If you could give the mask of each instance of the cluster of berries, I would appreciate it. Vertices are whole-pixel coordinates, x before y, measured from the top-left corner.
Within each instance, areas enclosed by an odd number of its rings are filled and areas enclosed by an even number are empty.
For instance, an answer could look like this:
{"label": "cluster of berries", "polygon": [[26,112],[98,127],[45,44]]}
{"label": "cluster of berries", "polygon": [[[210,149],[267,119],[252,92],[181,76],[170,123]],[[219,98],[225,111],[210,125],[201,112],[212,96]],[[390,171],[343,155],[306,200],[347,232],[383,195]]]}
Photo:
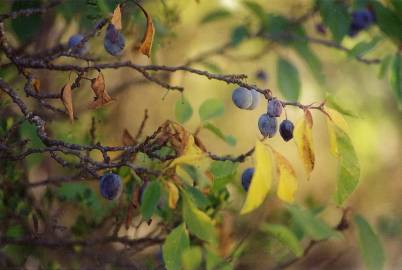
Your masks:
{"label": "cluster of berries", "polygon": [[[116,29],[113,24],[109,24],[106,31],[104,38],[104,47],[107,52],[112,55],[116,56],[121,54],[125,46],[125,39],[122,33]],[[69,48],[72,48],[72,52],[81,55],[83,55],[87,53],[89,49],[88,45],[85,41],[82,45],[81,42],[84,38],[84,36],[80,34],[75,34],[69,38],[68,45]]]}
{"label": "cluster of berries", "polygon": [[[260,131],[263,136],[271,138],[276,134],[277,130],[277,118],[281,115],[283,107],[282,103],[278,100],[274,98],[274,99],[269,100],[266,114],[261,115],[258,121],[258,126]],[[256,108],[259,102],[260,95],[255,89],[249,90],[243,87],[239,87],[234,90],[232,94],[232,100],[235,105],[239,108],[248,110],[252,110]],[[281,122],[279,129],[280,134],[285,141],[290,141],[293,137],[293,132],[294,126],[292,122],[287,119]]]}

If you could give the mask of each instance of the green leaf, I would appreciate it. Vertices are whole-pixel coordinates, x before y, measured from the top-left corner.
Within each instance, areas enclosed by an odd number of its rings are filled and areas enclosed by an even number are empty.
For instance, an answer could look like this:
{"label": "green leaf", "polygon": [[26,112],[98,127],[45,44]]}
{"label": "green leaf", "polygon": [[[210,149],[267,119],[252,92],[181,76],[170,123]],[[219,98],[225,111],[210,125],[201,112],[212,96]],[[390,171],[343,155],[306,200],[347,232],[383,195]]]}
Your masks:
{"label": "green leaf", "polygon": [[286,43],[290,41],[290,39],[287,39],[283,34],[289,27],[291,23],[288,19],[282,16],[275,14],[267,14],[267,24],[263,26],[264,34],[269,36],[271,38],[277,39],[281,43]]}
{"label": "green leaf", "polygon": [[393,59],[392,55],[388,55],[384,57],[383,57],[380,64],[380,68],[378,76],[379,79],[383,79],[385,76],[390,65],[392,59]]}
{"label": "green leaf", "polygon": [[295,205],[290,205],[288,209],[292,216],[296,224],[300,226],[308,236],[315,240],[319,240],[326,239],[332,236],[336,233],[332,228],[317,217],[309,210],[301,208]]}
{"label": "green leaf", "polygon": [[402,41],[402,30],[401,32],[402,19],[398,17],[397,13],[383,6],[380,2],[376,1],[372,1],[371,5],[374,9],[376,17],[376,22],[379,27],[381,30],[383,32],[390,37],[400,42]]}
{"label": "green leaf", "polygon": [[200,247],[195,246],[193,247],[187,248],[182,254],[182,265],[184,270],[195,270],[199,269],[202,262],[202,251]]}
{"label": "green leaf", "polygon": [[[41,18],[40,14],[35,14],[28,16],[21,16],[11,20],[11,26],[21,44],[27,42],[36,36],[40,30]],[[22,9],[35,8],[41,8],[41,0],[32,0],[30,1],[13,1],[12,7],[12,11],[17,11]]]}
{"label": "green leaf", "polygon": [[369,270],[379,270],[383,269],[385,261],[385,253],[380,240],[371,227],[367,221],[360,215],[356,215],[354,219],[357,226],[358,231],[359,245],[362,256],[364,261],[366,265]]}
{"label": "green leaf", "polygon": [[234,268],[225,260],[218,255],[214,249],[206,247],[206,270],[233,270]]}
{"label": "green leaf", "polygon": [[400,53],[399,53],[394,57],[391,69],[390,80],[391,85],[393,90],[395,94],[400,108],[402,108],[402,54]]}
{"label": "green leaf", "polygon": [[358,117],[358,115],[354,112],[346,108],[338,102],[334,95],[330,94],[331,93],[326,93],[326,97],[325,98],[326,102],[325,104],[329,107],[333,108],[334,109],[340,113],[347,116],[354,117]]}
{"label": "green leaf", "polygon": [[151,218],[156,208],[160,198],[161,190],[160,183],[157,181],[151,181],[147,186],[142,196],[141,201],[141,208],[140,208],[143,219],[147,220]]}
{"label": "green leaf", "polygon": [[228,144],[232,146],[236,145],[236,140],[233,136],[229,135],[224,135],[220,129],[214,125],[208,122],[204,124],[203,127],[204,128],[210,131],[214,134],[219,138],[223,140]]}
{"label": "green leaf", "polygon": [[202,103],[199,109],[199,115],[202,121],[205,121],[223,115],[224,111],[224,105],[222,101],[217,99],[212,98],[207,100]]}
{"label": "green leaf", "polygon": [[209,242],[216,242],[216,233],[215,228],[211,219],[207,214],[196,208],[190,199],[186,192],[183,192],[183,218],[189,230],[196,236],[200,239]]}
{"label": "green leaf", "polygon": [[289,248],[294,255],[298,257],[302,256],[303,252],[303,249],[299,241],[296,236],[291,230],[284,226],[279,224],[263,224],[261,228],[262,230],[263,231],[270,234],[274,237],[284,245]]}
{"label": "green leaf", "polygon": [[373,41],[367,42],[363,41],[356,44],[348,53],[348,57],[351,58],[360,57],[362,56],[374,48],[379,42],[383,38],[379,37],[377,37],[372,40]]}
{"label": "green leaf", "polygon": [[209,23],[215,21],[227,18],[231,16],[232,14],[228,11],[224,9],[221,9],[210,12],[201,19],[200,23],[203,24]]}
{"label": "green leaf", "polygon": [[318,4],[319,4],[320,13],[322,17],[324,22],[329,28],[332,34],[335,41],[340,43],[345,35],[349,32],[349,29],[351,21],[350,16],[348,13],[347,7],[342,1],[326,0],[319,0]]}
{"label": "green leaf", "polygon": [[233,46],[237,46],[238,45],[249,36],[249,32],[248,28],[244,25],[241,25],[234,28],[231,34],[231,42]]}
{"label": "green leaf", "polygon": [[167,270],[181,270],[181,257],[183,253],[190,245],[189,237],[186,229],[184,224],[181,225],[172,230],[168,236],[167,236],[162,248],[164,262]]}
{"label": "green leaf", "polygon": [[287,99],[292,101],[296,101],[299,99],[300,93],[301,84],[298,71],[294,65],[285,59],[279,58],[277,62],[277,79],[278,87],[282,95]]}
{"label": "green leaf", "polygon": [[216,192],[224,188],[228,183],[232,182],[235,178],[236,173],[237,169],[237,164],[227,160],[228,161],[213,161],[210,166],[210,171],[213,175],[214,177],[212,190]]}
{"label": "green leaf", "polygon": [[262,25],[266,25],[268,22],[267,18],[268,19],[263,7],[258,3],[251,1],[245,1],[241,4],[244,4],[244,6],[258,17],[261,22]]}
{"label": "green leaf", "polygon": [[334,126],[336,139],[337,148],[339,156],[339,160],[337,182],[336,186],[335,199],[336,203],[339,205],[343,204],[345,201],[355,189],[359,181],[360,173],[360,166],[353,146],[351,141],[349,137],[344,130],[337,126]]}
{"label": "green leaf", "polygon": [[191,200],[195,203],[196,207],[202,210],[206,209],[211,203],[209,200],[201,191],[194,187],[190,186],[186,186],[186,188],[185,189]]}
{"label": "green leaf", "polygon": [[178,122],[180,123],[184,123],[190,119],[193,113],[193,110],[190,103],[188,101],[183,95],[176,103],[175,110],[175,116]]}

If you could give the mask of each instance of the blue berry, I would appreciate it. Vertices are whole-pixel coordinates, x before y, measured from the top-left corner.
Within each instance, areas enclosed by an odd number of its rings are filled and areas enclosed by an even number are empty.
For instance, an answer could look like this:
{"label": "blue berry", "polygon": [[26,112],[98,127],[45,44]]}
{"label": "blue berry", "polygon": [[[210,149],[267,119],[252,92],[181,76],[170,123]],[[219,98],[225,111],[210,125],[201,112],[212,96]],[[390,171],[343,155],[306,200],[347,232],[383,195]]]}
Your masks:
{"label": "blue berry", "polygon": [[68,41],[68,46],[69,48],[73,48],[72,51],[73,52],[79,54],[85,54],[88,50],[88,46],[86,43],[79,45],[81,46],[77,46],[84,38],[84,36],[80,34],[76,34],[72,36],[71,36]]}
{"label": "blue berry", "polygon": [[252,110],[254,109],[258,106],[259,102],[259,97],[260,99],[259,92],[258,92],[254,89],[250,91],[252,95],[252,102],[251,104],[248,108],[248,110]]}
{"label": "blue berry", "polygon": [[375,20],[375,15],[370,10],[366,9],[360,9],[362,10],[357,10],[352,13],[352,19],[349,31],[349,35],[352,36],[356,35],[360,31],[365,29],[371,25]]}
{"label": "blue berry", "polygon": [[245,191],[249,191],[248,190],[250,186],[253,175],[255,170],[253,169],[255,168],[247,168],[243,173],[241,178],[241,182],[242,186]]}
{"label": "blue berry", "polygon": [[119,197],[121,193],[122,189],[121,180],[119,175],[112,173],[107,173],[100,178],[100,185],[99,183],[100,188],[100,192],[103,197],[109,200],[113,200]]}
{"label": "blue berry", "polygon": [[293,138],[293,134],[294,126],[292,122],[286,119],[287,120],[282,121],[281,125],[280,123],[279,131],[281,136],[286,142],[292,139]]}
{"label": "blue berry", "polygon": [[281,115],[283,106],[282,107],[282,103],[278,100],[274,98],[274,99],[269,100],[267,110],[267,114],[272,117],[278,117]]}
{"label": "blue berry", "polygon": [[104,47],[107,52],[113,56],[120,55],[125,46],[125,39],[122,33],[115,29],[114,25],[113,24],[109,24],[106,30],[106,33],[104,39]]}
{"label": "blue berry", "polygon": [[269,138],[273,137],[276,133],[277,129],[277,119],[274,117],[272,117],[267,114],[262,114],[264,115],[261,115],[258,122],[258,126],[261,133],[264,137],[269,137]]}
{"label": "blue berry", "polygon": [[233,103],[239,108],[242,109],[247,109],[252,105],[253,101],[253,97],[251,91],[248,90],[248,89],[241,87],[239,87],[235,89],[232,94],[232,99]]}

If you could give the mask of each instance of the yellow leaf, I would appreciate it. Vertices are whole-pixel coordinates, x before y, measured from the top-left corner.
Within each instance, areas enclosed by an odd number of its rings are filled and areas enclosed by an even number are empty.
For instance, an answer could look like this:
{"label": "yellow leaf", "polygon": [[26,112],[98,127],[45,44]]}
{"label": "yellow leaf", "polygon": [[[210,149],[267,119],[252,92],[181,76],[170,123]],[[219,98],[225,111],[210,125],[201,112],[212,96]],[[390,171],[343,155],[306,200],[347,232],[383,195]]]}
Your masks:
{"label": "yellow leaf", "polygon": [[111,19],[111,24],[113,24],[116,30],[121,30],[122,28],[121,15],[121,11],[120,4],[118,4],[115,9],[113,13],[113,15]]}
{"label": "yellow leaf", "polygon": [[349,134],[349,127],[346,121],[343,117],[342,114],[337,111],[332,109],[326,108],[326,111],[330,117],[331,118],[327,118],[327,123],[329,138],[330,146],[330,150],[333,155],[338,158],[339,158],[339,154],[337,144],[335,125],[339,127],[341,129],[347,134]]}
{"label": "yellow leaf", "polygon": [[194,162],[198,162],[202,159],[206,157],[206,156],[200,148],[195,144],[194,138],[192,135],[188,135],[188,140],[186,144],[182,155],[175,159],[169,166],[169,167],[173,167],[179,164],[185,164],[183,163],[189,164],[193,164]]}
{"label": "yellow leaf", "polygon": [[307,174],[310,175],[310,174],[314,168],[315,160],[312,138],[311,120],[307,115],[299,120],[296,124],[294,132],[294,139],[297,146],[298,152],[303,162],[304,167]]}
{"label": "yellow leaf", "polygon": [[150,54],[154,37],[155,31],[152,19],[151,17],[142,6],[135,2],[140,8],[143,12],[146,17],[147,21],[147,24],[145,33],[141,43],[139,47],[139,51],[143,54],[148,56],[149,58],[150,56]]}
{"label": "yellow leaf", "polygon": [[247,195],[245,202],[241,210],[241,214],[245,214],[251,212],[262,204],[268,193],[270,189],[272,182],[272,160],[271,156],[270,149],[266,147],[263,143],[257,140],[255,148],[255,152],[254,156],[255,160],[255,170]]}
{"label": "yellow leaf", "polygon": [[70,118],[71,122],[75,121],[74,120],[73,104],[72,97],[72,92],[71,85],[72,84],[68,83],[62,88],[61,93],[61,98],[63,103]]}
{"label": "yellow leaf", "polygon": [[295,172],[292,166],[288,160],[282,155],[278,151],[273,150],[277,165],[278,169],[279,178],[279,182],[277,192],[277,196],[282,200],[291,204],[294,200],[294,195],[298,187],[298,185]]}
{"label": "yellow leaf", "polygon": [[165,182],[165,185],[167,189],[168,193],[168,204],[170,208],[175,209],[177,204],[177,202],[179,198],[179,191],[175,184],[171,182]]}

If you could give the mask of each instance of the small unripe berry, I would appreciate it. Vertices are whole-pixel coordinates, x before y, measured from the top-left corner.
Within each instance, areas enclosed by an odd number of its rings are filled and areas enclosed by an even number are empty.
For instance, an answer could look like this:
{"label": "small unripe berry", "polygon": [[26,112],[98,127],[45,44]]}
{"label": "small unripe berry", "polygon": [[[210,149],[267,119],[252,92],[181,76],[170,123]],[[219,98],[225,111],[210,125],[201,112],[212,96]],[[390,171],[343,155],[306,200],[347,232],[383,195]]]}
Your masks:
{"label": "small unripe berry", "polygon": [[81,55],[86,53],[88,50],[88,46],[85,41],[82,45],[77,46],[84,38],[84,36],[80,34],[76,34],[72,36],[71,36],[68,41],[68,46],[69,48],[73,48],[72,51],[74,53],[81,54]]}
{"label": "small unripe berry", "polygon": [[261,115],[258,122],[258,126],[261,133],[264,137],[269,137],[269,138],[273,137],[276,133],[277,129],[277,119],[274,117],[272,117],[267,114],[262,114],[264,115]]}
{"label": "small unripe berry", "polygon": [[119,197],[121,193],[122,189],[121,180],[119,175],[112,173],[108,173],[104,175],[100,178],[99,188],[100,186],[100,192],[103,197],[109,200],[113,200]]}
{"label": "small unripe berry", "polygon": [[253,175],[255,170],[253,169],[255,168],[247,168],[243,173],[241,178],[241,182],[242,186],[245,191],[249,191],[248,190],[250,186]]}
{"label": "small unripe berry", "polygon": [[266,71],[265,73],[265,71],[261,69],[257,71],[256,74],[256,78],[260,80],[265,82],[268,81],[268,75]]}
{"label": "small unripe berry", "polygon": [[274,98],[274,99],[269,100],[267,110],[268,115],[272,117],[278,117],[281,115],[283,106],[282,107],[282,103],[279,100]]}
{"label": "small unripe berry", "polygon": [[252,93],[248,89],[241,87],[239,87],[235,89],[232,94],[232,100],[233,102],[238,108],[243,109],[247,109],[252,105],[253,99]]}
{"label": "small unripe berry", "polygon": [[287,120],[282,121],[281,125],[280,123],[279,131],[281,136],[286,142],[292,139],[293,138],[293,134],[294,126],[292,122],[286,119]]}
{"label": "small unripe berry", "polygon": [[121,53],[125,46],[125,40],[123,34],[115,28],[113,24],[109,24],[106,30],[106,33],[104,39],[104,47],[108,53],[114,56],[122,54]]}

